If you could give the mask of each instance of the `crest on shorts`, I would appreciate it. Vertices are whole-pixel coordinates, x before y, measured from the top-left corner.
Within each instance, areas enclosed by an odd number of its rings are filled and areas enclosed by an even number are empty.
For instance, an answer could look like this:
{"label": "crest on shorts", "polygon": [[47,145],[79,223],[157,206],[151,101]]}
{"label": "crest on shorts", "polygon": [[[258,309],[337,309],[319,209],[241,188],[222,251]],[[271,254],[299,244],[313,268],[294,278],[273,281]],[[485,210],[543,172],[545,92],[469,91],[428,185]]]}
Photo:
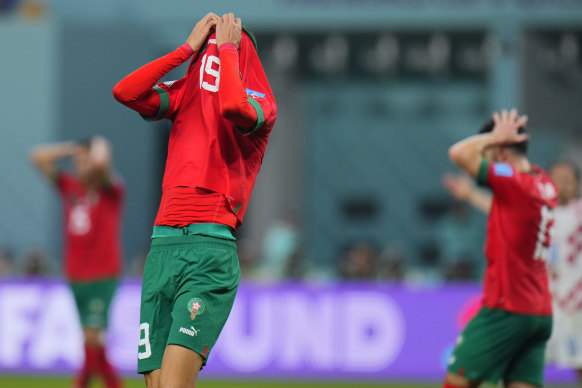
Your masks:
{"label": "crest on shorts", "polygon": [[204,313],[205,309],[206,308],[205,303],[201,298],[197,297],[193,298],[188,301],[187,307],[191,314],[191,319],[194,320],[197,315],[200,315]]}

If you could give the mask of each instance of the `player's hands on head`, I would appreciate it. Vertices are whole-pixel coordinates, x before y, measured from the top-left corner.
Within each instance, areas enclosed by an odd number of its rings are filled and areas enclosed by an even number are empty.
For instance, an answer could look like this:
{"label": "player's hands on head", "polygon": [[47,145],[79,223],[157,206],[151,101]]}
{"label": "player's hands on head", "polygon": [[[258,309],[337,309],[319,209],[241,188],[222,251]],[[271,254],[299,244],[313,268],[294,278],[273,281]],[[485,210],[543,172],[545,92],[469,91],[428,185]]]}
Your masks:
{"label": "player's hands on head", "polygon": [[518,131],[520,127],[525,127],[528,117],[525,115],[520,116],[515,108],[510,111],[502,110],[501,113],[496,112],[493,114],[493,118],[495,125],[492,134],[495,138],[497,144],[511,144],[523,142],[528,139],[528,135],[524,133],[519,134]]}
{"label": "player's hands on head", "polygon": [[448,173],[443,175],[442,180],[443,185],[452,196],[456,199],[462,201],[467,201],[470,197],[474,189],[474,185],[472,179],[468,176],[464,174],[452,174]]}
{"label": "player's hands on head", "polygon": [[191,33],[186,42],[191,46],[194,51],[199,51],[199,50],[212,29],[215,27],[219,18],[216,14],[210,12],[199,21],[194,28]]}
{"label": "player's hands on head", "polygon": [[241,45],[240,44],[242,36],[242,24],[240,18],[235,18],[233,13],[229,13],[222,16],[218,21],[216,27],[216,35],[217,45],[219,48],[222,44],[229,43],[235,44],[237,48]]}

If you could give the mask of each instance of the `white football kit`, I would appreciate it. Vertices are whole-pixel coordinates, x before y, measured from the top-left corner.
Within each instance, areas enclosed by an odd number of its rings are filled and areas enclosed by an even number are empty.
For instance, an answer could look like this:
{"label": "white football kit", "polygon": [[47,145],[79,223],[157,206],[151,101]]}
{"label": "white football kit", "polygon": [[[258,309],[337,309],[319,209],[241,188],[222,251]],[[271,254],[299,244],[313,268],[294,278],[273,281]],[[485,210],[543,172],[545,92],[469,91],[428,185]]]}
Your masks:
{"label": "white football kit", "polygon": [[582,199],[575,199],[567,205],[558,207],[554,210],[555,222],[552,235],[552,252],[549,267],[550,285],[553,298],[553,332],[547,346],[547,361],[562,367],[578,369],[582,368]]}

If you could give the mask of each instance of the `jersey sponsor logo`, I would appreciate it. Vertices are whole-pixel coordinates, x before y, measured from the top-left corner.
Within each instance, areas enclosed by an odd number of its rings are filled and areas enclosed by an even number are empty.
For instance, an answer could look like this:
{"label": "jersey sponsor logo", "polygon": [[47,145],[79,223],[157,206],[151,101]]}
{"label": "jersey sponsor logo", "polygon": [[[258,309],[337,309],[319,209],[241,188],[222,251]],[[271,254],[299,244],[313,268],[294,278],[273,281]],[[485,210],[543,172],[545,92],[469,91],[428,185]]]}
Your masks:
{"label": "jersey sponsor logo", "polygon": [[199,297],[195,297],[195,298],[190,299],[187,304],[188,311],[191,313],[191,319],[193,320],[199,315],[203,314],[206,308],[205,302],[200,298]]}
{"label": "jersey sponsor logo", "polygon": [[507,177],[511,177],[514,175],[512,166],[511,165],[504,163],[495,163],[494,166],[494,173],[496,176]]}
{"label": "jersey sponsor logo", "polygon": [[262,98],[266,97],[265,96],[265,94],[257,91],[252,90],[248,88],[246,88],[247,97],[248,96]]}
{"label": "jersey sponsor logo", "polygon": [[180,327],[179,332],[193,337],[197,335],[200,330],[201,329],[197,330],[192,326],[190,326],[190,329],[184,328],[185,327]]}
{"label": "jersey sponsor logo", "polygon": [[216,39],[209,39],[208,42],[209,46],[210,44],[214,44],[218,43],[216,41]]}

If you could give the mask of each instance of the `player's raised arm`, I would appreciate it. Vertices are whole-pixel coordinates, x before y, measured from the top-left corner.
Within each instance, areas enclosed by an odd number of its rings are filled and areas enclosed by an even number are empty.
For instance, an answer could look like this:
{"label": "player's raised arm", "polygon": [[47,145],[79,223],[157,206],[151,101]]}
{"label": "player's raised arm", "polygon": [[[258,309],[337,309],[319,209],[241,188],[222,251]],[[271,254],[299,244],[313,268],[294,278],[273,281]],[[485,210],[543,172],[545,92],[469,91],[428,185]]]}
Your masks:
{"label": "player's raised arm", "polygon": [[59,143],[40,145],[32,149],[29,156],[31,161],[44,176],[51,180],[56,180],[58,174],[58,170],[56,164],[59,160],[71,157],[73,156],[77,149],[77,144],[74,142],[62,142],[64,143]]}
{"label": "player's raised arm", "polygon": [[91,139],[89,152],[91,165],[91,168],[94,172],[97,179],[101,182],[104,187],[111,187],[111,173],[110,175],[111,167],[111,146],[108,140],[101,136],[97,136]]}
{"label": "player's raised arm", "polygon": [[233,14],[229,13],[218,20],[216,28],[216,37],[219,53],[221,65],[220,72],[221,80],[219,92],[220,112],[221,116],[233,122],[238,126],[246,131],[250,132],[257,127],[258,116],[256,107],[251,104],[240,76],[239,59],[239,55],[238,50],[241,42],[242,34],[242,26],[240,18],[234,18]]}
{"label": "player's raised arm", "polygon": [[493,131],[489,133],[485,133],[471,136],[454,144],[449,150],[449,156],[451,161],[474,177],[478,176],[482,158],[487,147],[495,145],[503,145],[523,142],[528,138],[527,134],[523,134],[518,133],[519,128],[524,126],[527,121],[527,116],[519,116],[515,108],[508,112],[504,110],[499,114],[494,112],[493,117],[495,125]]}
{"label": "player's raised arm", "polygon": [[443,185],[452,196],[457,200],[466,202],[485,214],[489,214],[492,203],[492,195],[482,190],[478,189],[470,178],[464,174],[445,174],[442,179]]}
{"label": "player's raised arm", "polygon": [[167,85],[155,86],[166,74],[189,59],[192,55],[200,49],[205,39],[217,22],[218,18],[214,13],[209,13],[196,24],[185,44],[179,47],[174,51],[141,67],[124,78],[114,87],[113,94],[116,100],[143,115],[155,119],[159,119],[165,116],[169,108],[168,96],[169,89]]}

